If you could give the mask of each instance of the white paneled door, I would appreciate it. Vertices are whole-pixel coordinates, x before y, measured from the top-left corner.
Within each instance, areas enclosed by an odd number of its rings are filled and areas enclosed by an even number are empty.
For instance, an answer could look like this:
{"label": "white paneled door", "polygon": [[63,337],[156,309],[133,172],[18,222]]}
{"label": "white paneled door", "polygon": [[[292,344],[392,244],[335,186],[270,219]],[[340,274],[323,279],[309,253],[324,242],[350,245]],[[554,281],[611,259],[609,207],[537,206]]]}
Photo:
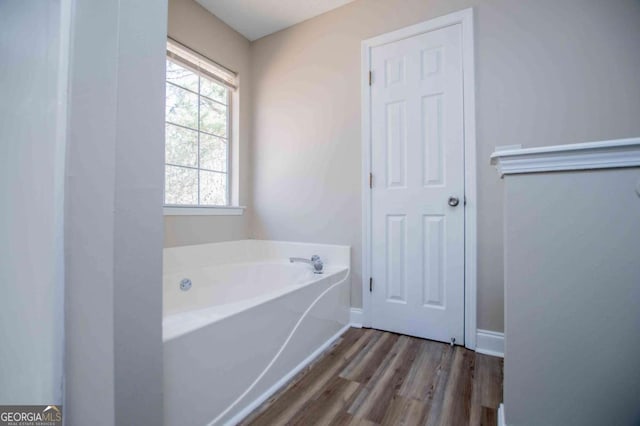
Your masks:
{"label": "white paneled door", "polygon": [[371,52],[371,155],[373,180],[371,197],[372,310],[372,327],[425,338],[448,342],[454,337],[457,344],[464,344],[464,150],[461,25],[457,24],[373,48]]}

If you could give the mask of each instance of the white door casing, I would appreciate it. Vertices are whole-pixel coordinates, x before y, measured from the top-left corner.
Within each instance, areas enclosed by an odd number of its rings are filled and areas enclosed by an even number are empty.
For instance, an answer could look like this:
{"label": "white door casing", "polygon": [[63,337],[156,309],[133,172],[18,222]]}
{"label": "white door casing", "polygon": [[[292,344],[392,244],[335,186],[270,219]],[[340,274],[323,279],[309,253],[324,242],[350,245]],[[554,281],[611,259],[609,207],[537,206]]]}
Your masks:
{"label": "white door casing", "polygon": [[[462,66],[464,150],[464,333],[464,346],[474,350],[476,346],[477,250],[477,208],[475,124],[475,95],[473,9],[469,8],[368,39],[363,41],[361,62],[362,76],[361,82],[362,106],[362,213],[363,217],[362,228],[362,325],[370,328],[373,324],[373,298],[370,289],[370,278],[373,274],[372,265],[372,210],[373,192],[370,188],[370,172],[372,168],[372,117],[371,100],[372,88],[369,84],[372,52],[376,47],[402,40],[457,24],[461,26],[461,46]],[[374,289],[380,286],[374,281]],[[378,81],[374,75],[374,82]]]}

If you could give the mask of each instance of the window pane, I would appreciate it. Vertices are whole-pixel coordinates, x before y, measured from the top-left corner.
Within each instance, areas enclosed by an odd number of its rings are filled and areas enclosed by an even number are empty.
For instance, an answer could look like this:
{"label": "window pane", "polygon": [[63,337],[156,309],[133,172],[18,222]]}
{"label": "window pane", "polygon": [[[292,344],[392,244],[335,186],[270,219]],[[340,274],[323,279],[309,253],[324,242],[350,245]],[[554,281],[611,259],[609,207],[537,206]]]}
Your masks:
{"label": "window pane", "polygon": [[227,138],[227,107],[208,100],[201,97],[200,116],[200,130]]}
{"label": "window pane", "polygon": [[183,89],[167,83],[166,88],[166,120],[170,122],[197,129],[198,105],[198,95],[194,94]]}
{"label": "window pane", "polygon": [[179,65],[167,59],[166,64],[166,80],[173,83],[183,87],[187,88],[196,92],[198,91],[198,75],[190,70]]}
{"label": "window pane", "polygon": [[181,167],[169,166],[165,166],[165,204],[198,205],[197,193],[198,189],[198,171],[194,169],[189,169]]}
{"label": "window pane", "polygon": [[227,145],[224,139],[204,134],[201,134],[200,145],[200,167],[206,169],[221,171],[227,171]]}
{"label": "window pane", "polygon": [[197,150],[198,148],[197,131],[190,130],[169,124],[166,124],[165,162],[178,165],[197,167]]}
{"label": "window pane", "polygon": [[227,205],[227,200],[226,188],[227,186],[227,174],[223,173],[210,172],[200,170],[200,197],[202,205]]}
{"label": "window pane", "polygon": [[227,91],[226,87],[223,86],[202,76],[201,80],[200,93],[203,95],[213,99],[224,104],[228,104]]}

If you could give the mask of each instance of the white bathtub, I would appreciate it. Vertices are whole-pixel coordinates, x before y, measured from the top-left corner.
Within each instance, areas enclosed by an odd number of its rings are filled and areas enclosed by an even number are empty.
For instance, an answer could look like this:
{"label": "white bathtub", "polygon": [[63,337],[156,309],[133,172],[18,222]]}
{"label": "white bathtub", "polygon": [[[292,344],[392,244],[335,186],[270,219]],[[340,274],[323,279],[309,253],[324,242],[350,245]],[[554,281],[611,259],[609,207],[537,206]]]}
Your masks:
{"label": "white bathtub", "polygon": [[[164,413],[165,425],[235,424],[255,408],[324,349],[349,326],[350,250],[348,246],[310,244],[252,240],[239,241],[164,249],[164,310],[163,329],[164,351]],[[289,257],[309,257],[319,254],[325,264],[324,275],[314,274],[310,265],[288,262]],[[193,284],[189,291],[180,291],[180,281],[188,277]]]}

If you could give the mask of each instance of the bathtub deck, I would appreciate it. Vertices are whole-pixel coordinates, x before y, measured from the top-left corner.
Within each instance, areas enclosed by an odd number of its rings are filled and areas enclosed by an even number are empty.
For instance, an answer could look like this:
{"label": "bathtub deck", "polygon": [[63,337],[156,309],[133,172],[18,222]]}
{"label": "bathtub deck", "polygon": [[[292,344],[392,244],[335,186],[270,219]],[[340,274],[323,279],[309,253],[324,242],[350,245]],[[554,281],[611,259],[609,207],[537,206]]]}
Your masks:
{"label": "bathtub deck", "polygon": [[277,425],[288,424],[309,425],[324,424],[347,425],[496,425],[498,404],[502,401],[503,359],[480,354],[457,346],[453,348],[446,344],[370,329],[350,328],[335,344],[313,363],[296,376],[289,384],[252,413],[242,425]]}

